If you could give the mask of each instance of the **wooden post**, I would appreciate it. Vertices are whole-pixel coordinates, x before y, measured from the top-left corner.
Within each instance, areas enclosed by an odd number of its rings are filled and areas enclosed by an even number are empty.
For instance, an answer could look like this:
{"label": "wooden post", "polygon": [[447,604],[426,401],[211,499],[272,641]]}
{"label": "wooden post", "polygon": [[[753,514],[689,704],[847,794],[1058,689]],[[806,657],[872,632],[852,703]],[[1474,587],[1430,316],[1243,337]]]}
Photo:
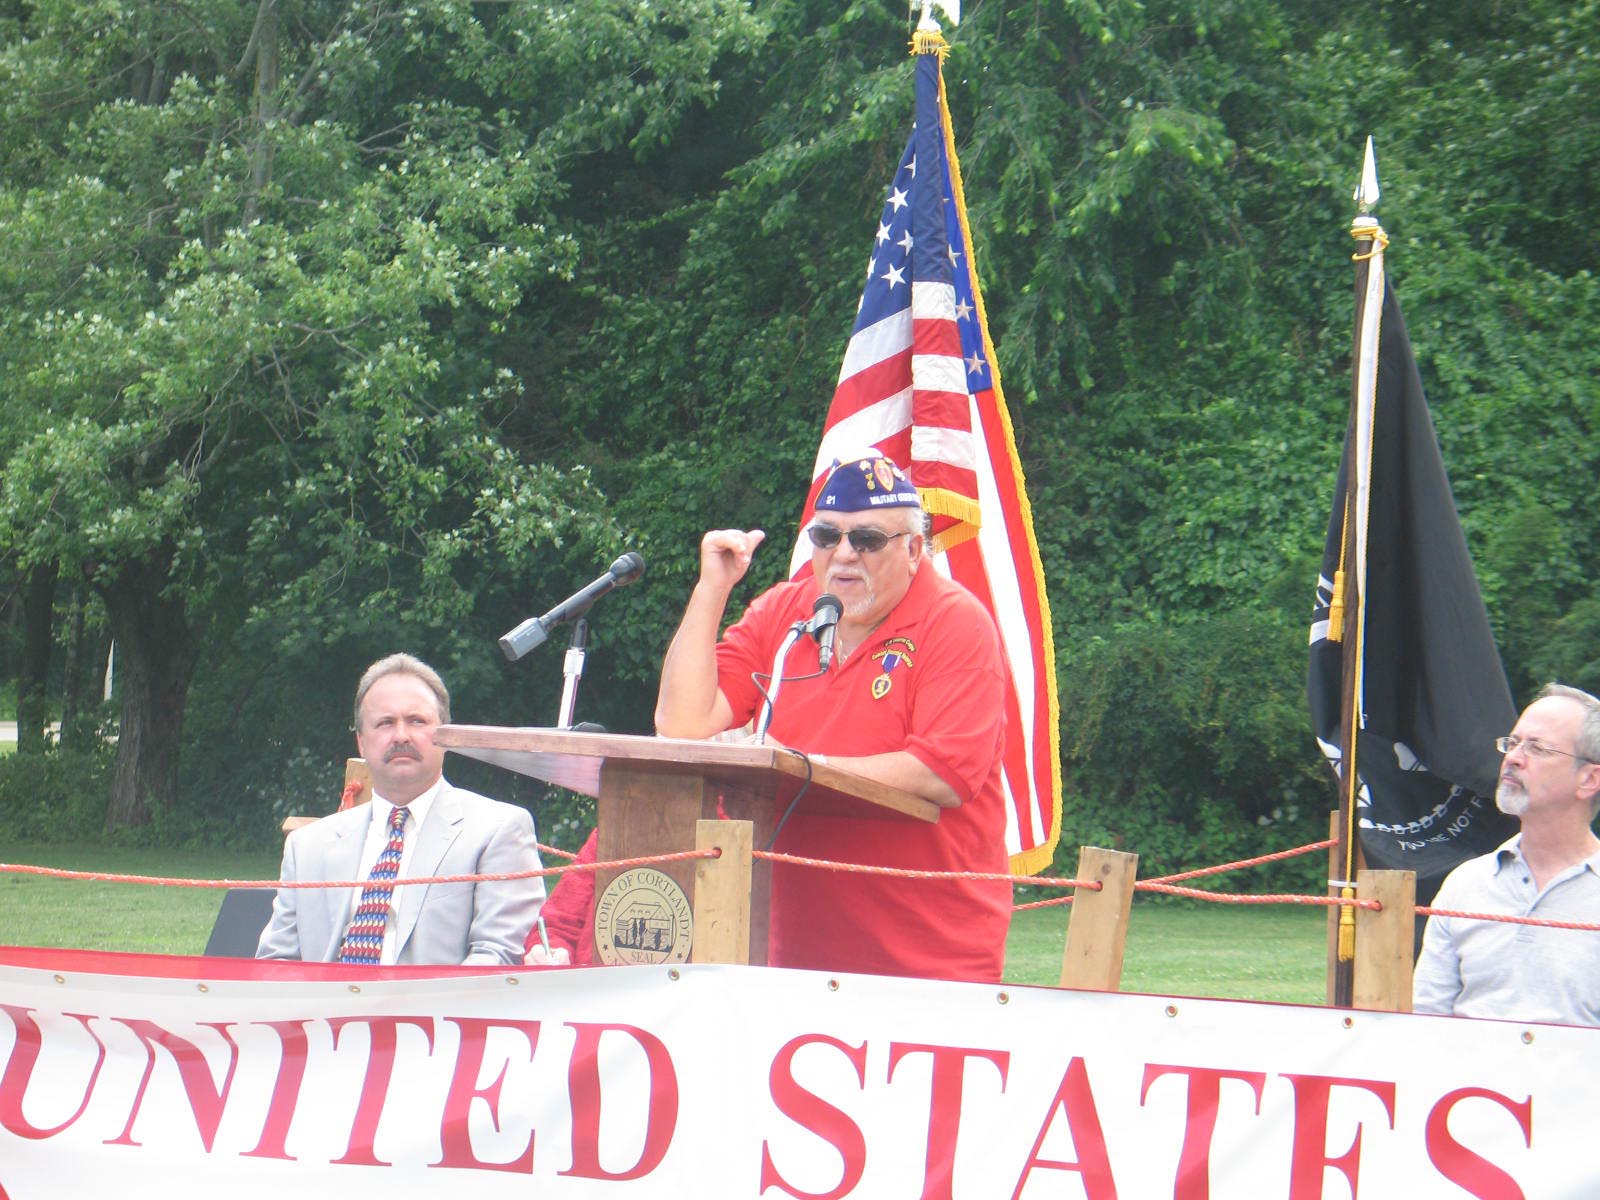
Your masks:
{"label": "wooden post", "polygon": [[1363,870],[1358,873],[1358,899],[1378,901],[1383,908],[1376,912],[1363,908],[1356,909],[1357,934],[1353,996],[1353,1008],[1374,1011],[1410,1012],[1414,961],[1415,875],[1412,871]]}
{"label": "wooden post", "polygon": [[363,788],[357,796],[354,803],[358,805],[370,802],[372,795],[372,774],[369,766],[364,758],[352,757],[346,760],[345,783],[347,788],[351,782],[359,781]]}
{"label": "wooden post", "polygon": [[1078,889],[1072,906],[1059,986],[1102,991],[1116,991],[1119,987],[1138,860],[1138,855],[1093,847],[1082,847],[1076,879],[1101,882],[1101,891]]}
{"label": "wooden post", "polygon": [[694,860],[693,898],[694,929],[690,963],[750,963],[750,935],[753,822],[733,820],[700,820],[695,823],[697,849],[719,848],[721,857]]}

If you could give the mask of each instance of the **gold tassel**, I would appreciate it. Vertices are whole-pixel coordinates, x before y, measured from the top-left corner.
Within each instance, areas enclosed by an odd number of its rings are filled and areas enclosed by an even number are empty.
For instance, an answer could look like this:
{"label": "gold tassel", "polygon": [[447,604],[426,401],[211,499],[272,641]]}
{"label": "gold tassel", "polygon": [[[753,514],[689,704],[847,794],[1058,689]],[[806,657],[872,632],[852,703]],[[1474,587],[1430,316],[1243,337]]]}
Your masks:
{"label": "gold tassel", "polygon": [[919,29],[914,32],[910,50],[913,56],[931,53],[937,53],[942,64],[950,52],[950,47],[939,31]]}
{"label": "gold tassel", "polygon": [[1345,620],[1345,603],[1346,581],[1345,572],[1341,569],[1336,571],[1329,609],[1329,621],[1328,640],[1334,642],[1342,642]]}
{"label": "gold tassel", "polygon": [[[1343,962],[1352,961],[1354,957],[1355,929],[1354,908],[1344,904],[1340,909],[1338,936],[1338,961]],[[1354,889],[1347,885],[1341,889],[1341,898],[1346,900],[1354,898]]]}
{"label": "gold tassel", "polygon": [[1367,217],[1364,224],[1362,218],[1357,218],[1350,231],[1352,237],[1358,240],[1371,240],[1372,246],[1367,253],[1352,253],[1352,261],[1367,261],[1385,252],[1390,241],[1386,233],[1374,219]]}

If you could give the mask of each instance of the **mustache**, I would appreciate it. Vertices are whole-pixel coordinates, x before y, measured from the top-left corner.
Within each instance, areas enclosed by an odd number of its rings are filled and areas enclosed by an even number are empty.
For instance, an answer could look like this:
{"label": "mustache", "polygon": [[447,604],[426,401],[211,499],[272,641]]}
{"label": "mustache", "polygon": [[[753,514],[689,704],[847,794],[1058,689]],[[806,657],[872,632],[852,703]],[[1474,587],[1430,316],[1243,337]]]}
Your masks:
{"label": "mustache", "polygon": [[383,761],[387,763],[399,757],[411,758],[420,760],[420,755],[411,745],[402,743],[391,746],[386,752]]}

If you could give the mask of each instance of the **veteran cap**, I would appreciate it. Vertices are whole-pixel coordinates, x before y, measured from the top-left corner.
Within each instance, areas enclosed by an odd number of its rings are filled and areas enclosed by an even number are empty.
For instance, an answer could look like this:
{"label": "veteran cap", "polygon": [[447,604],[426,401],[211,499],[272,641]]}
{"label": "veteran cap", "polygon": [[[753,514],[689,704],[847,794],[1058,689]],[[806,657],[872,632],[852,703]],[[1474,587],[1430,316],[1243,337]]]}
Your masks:
{"label": "veteran cap", "polygon": [[814,511],[857,512],[890,507],[922,507],[919,495],[907,476],[888,458],[873,449],[859,455],[834,462],[817,498]]}

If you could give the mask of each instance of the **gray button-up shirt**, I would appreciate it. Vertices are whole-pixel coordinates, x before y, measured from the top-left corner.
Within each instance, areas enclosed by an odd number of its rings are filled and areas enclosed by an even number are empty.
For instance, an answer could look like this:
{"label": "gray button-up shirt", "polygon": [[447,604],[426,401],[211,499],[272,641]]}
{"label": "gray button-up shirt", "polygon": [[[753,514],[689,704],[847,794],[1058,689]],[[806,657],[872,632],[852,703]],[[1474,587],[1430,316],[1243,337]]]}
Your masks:
{"label": "gray button-up shirt", "polygon": [[[1600,932],[1436,916],[1429,918],[1414,975],[1413,1008],[1415,1012],[1600,1026]],[[1600,853],[1563,871],[1538,890],[1516,835],[1494,851],[1461,864],[1448,875],[1430,907],[1600,925]]]}

